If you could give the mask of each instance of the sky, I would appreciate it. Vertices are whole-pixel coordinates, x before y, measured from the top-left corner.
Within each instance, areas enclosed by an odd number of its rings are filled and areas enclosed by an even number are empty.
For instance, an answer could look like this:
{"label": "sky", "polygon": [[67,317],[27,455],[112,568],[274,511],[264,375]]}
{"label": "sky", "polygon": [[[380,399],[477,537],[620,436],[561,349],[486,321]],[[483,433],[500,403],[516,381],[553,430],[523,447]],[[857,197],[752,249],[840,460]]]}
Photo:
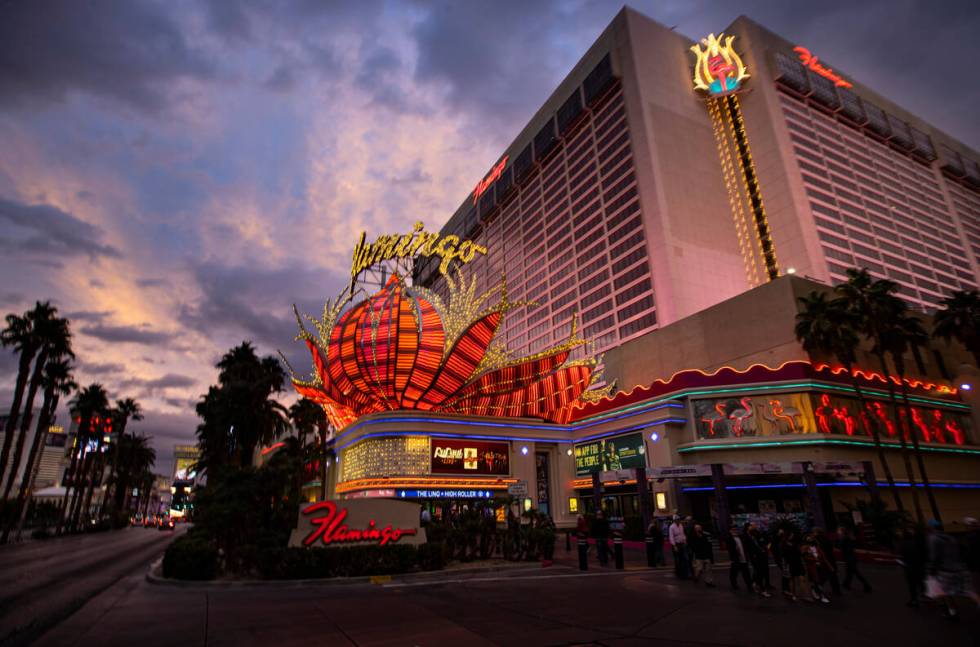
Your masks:
{"label": "sky", "polygon": [[[264,356],[281,349],[299,371],[309,364],[295,334],[291,305],[315,314],[343,288],[357,235],[406,232],[419,219],[433,231],[441,226],[623,5],[619,3],[579,0],[402,2],[290,0],[133,1],[68,0],[39,2],[0,0],[0,313],[22,312],[37,300],[50,300],[72,321],[79,383],[101,382],[113,398],[134,397],[144,406],[145,419],[129,428],[153,437],[160,473],[169,473],[174,443],[194,442],[194,404],[216,378],[215,363],[226,349],[250,339]],[[693,38],[721,30],[742,13],[817,54],[827,63],[980,150],[980,84],[970,81],[970,62],[980,58],[980,3],[889,0],[798,2],[637,1],[630,6]],[[16,369],[16,356],[0,351],[0,408],[8,406]]]}

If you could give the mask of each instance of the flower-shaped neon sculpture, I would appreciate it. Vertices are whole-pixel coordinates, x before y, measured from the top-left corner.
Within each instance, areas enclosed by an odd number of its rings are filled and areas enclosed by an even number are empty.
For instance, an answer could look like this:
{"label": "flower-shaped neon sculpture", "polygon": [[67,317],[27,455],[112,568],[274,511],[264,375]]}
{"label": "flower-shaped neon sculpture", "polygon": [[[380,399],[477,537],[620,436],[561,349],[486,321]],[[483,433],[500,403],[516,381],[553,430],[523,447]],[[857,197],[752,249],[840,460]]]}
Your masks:
{"label": "flower-shaped neon sculpture", "polygon": [[[398,274],[393,276],[381,291],[345,310],[349,296],[326,304],[321,320],[307,316],[319,334],[308,333],[296,311],[300,332],[296,339],[305,341],[313,357],[313,379],[301,380],[293,376],[293,386],[303,396],[323,406],[332,424],[339,430],[368,413],[402,409],[490,416],[529,417],[563,420],[571,404],[580,398],[597,378],[595,359],[568,361],[572,350],[587,343],[577,335],[574,317],[570,336],[564,343],[534,355],[515,359],[493,339],[507,311],[532,304],[508,302],[505,282],[476,297],[476,280],[466,281],[460,272],[458,282],[446,277],[451,292],[448,304],[428,289],[407,286]],[[498,292],[500,297],[495,305],[484,305]]]}

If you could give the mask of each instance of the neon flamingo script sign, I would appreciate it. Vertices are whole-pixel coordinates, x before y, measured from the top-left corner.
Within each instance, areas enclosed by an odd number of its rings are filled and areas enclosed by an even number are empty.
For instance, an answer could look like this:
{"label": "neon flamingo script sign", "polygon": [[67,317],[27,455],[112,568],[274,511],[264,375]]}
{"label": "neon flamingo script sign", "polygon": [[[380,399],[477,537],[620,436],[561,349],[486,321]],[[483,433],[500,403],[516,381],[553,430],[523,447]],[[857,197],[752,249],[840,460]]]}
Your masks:
{"label": "neon flamingo script sign", "polygon": [[324,546],[337,543],[374,542],[382,546],[397,542],[404,536],[414,536],[418,530],[414,528],[392,528],[391,523],[381,528],[373,519],[369,521],[367,529],[351,529],[344,522],[348,513],[346,508],[338,509],[336,504],[332,501],[322,501],[312,504],[303,510],[303,515],[310,515],[323,511],[324,515],[309,519],[315,528],[302,542],[304,546],[309,546],[320,540]]}
{"label": "neon flamingo script sign", "polygon": [[508,156],[504,156],[491,170],[487,176],[477,184],[473,191],[473,201],[475,205],[482,194],[501,176],[503,171],[506,166],[508,160]]}
{"label": "neon flamingo script sign", "polygon": [[813,55],[807,48],[797,45],[794,49],[802,63],[813,72],[822,76],[833,82],[838,87],[850,88],[854,86],[844,79],[830,68],[825,66],[819,62],[819,58]]}

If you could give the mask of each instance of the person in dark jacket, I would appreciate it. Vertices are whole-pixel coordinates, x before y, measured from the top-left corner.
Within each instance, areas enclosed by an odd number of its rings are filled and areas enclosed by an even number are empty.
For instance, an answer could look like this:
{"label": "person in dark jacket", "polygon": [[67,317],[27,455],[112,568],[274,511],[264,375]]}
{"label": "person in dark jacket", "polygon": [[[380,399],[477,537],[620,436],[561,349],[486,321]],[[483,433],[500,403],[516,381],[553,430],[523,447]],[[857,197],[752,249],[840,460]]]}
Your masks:
{"label": "person in dark jacket", "polygon": [[841,595],[841,586],[837,571],[837,562],[833,543],[828,535],[823,528],[816,528],[814,532],[817,545],[823,553],[826,559],[826,571],[825,575],[826,579],[830,584],[834,594]]}
{"label": "person in dark jacket", "polygon": [[898,546],[901,563],[903,567],[909,595],[906,605],[914,607],[919,606],[919,600],[923,592],[925,573],[926,551],[924,537],[920,530],[916,529],[909,525],[899,531]]}
{"label": "person in dark jacket", "polygon": [[842,558],[845,568],[845,575],[843,585],[843,589],[850,590],[852,580],[856,579],[863,585],[865,593],[870,593],[872,589],[871,585],[858,570],[858,562],[856,552],[856,541],[854,528],[850,525],[842,527],[839,542]]}
{"label": "person in dark jacket", "polygon": [[688,547],[692,554],[693,568],[693,581],[698,584],[703,574],[706,585],[713,588],[715,585],[713,581],[713,566],[714,562],[712,545],[709,536],[703,532],[703,527],[699,524],[695,524],[693,531],[688,543]]}
{"label": "person in dark jacket", "polygon": [[608,562],[609,547],[608,542],[610,531],[609,523],[604,514],[600,509],[597,513],[592,526],[592,535],[595,540],[597,549],[598,559],[601,566],[606,566]]}
{"label": "person in dark jacket", "polygon": [[738,584],[737,580],[740,574],[748,590],[752,591],[752,584],[749,569],[748,555],[743,540],[737,527],[732,525],[729,535],[726,538],[726,547],[730,560],[730,566],[729,577],[732,590],[738,590]]}
{"label": "person in dark jacket", "polygon": [[769,550],[767,541],[757,526],[750,524],[743,538],[748,549],[749,559],[752,569],[754,588],[759,595],[768,598],[772,596],[768,591],[771,587],[769,569]]}
{"label": "person in dark jacket", "polygon": [[780,527],[771,538],[771,551],[777,567],[780,571],[781,581],[781,590],[784,596],[790,596],[790,578],[789,567],[784,554],[784,545],[786,537],[786,530]]}
{"label": "person in dark jacket", "polygon": [[664,547],[665,536],[658,520],[654,517],[651,521],[647,529],[647,536],[651,539],[654,551],[654,564],[661,566],[665,566]]}

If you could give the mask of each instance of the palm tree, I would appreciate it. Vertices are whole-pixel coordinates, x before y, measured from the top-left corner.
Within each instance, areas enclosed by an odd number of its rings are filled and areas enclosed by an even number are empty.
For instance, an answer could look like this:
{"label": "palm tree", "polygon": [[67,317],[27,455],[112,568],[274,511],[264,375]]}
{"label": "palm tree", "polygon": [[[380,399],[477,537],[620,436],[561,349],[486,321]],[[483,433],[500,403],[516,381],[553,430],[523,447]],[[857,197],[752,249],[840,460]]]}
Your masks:
{"label": "palm tree", "polygon": [[57,317],[57,309],[48,302],[42,303],[38,302],[33,310],[28,313],[38,350],[32,375],[28,387],[16,443],[13,453],[11,468],[7,476],[3,492],[3,501],[8,498],[19,470],[26,438],[31,426],[33,405],[37,393],[41,386],[45,366],[49,357],[74,357],[71,344],[71,335],[67,319]]}
{"label": "palm tree", "polygon": [[[70,404],[70,409],[79,421],[75,452],[77,456],[77,466],[73,474],[71,486],[73,493],[67,519],[67,528],[76,529],[82,513],[82,500],[90,498],[91,486],[95,483],[88,483],[95,459],[95,455],[99,453],[104,429],[103,424],[108,412],[108,396],[102,384],[93,383],[80,391]],[[96,448],[92,451],[87,450],[91,440],[96,440]],[[67,502],[68,496],[67,487],[65,495]],[[72,463],[76,463],[75,456]]]}
{"label": "palm tree", "polygon": [[904,434],[901,429],[901,422],[893,380],[889,376],[889,371],[886,358],[891,332],[889,318],[894,316],[896,308],[894,295],[898,287],[896,283],[886,279],[874,279],[866,269],[853,269],[847,269],[848,281],[835,286],[835,291],[842,297],[858,323],[858,331],[873,343],[871,353],[878,359],[888,392],[894,418],[899,429],[897,435],[910,490],[917,521],[922,524],[924,520],[918,496],[915,478]]}
{"label": "palm tree", "polygon": [[117,449],[119,456],[119,466],[117,474],[117,482],[114,492],[114,509],[120,511],[128,511],[128,503],[130,498],[125,495],[129,490],[131,483],[139,483],[143,473],[151,468],[155,462],[156,454],[155,450],[149,446],[149,438],[145,436],[132,434],[122,434],[119,439]]}
{"label": "palm tree", "polygon": [[974,365],[980,369],[980,293],[976,290],[965,290],[952,293],[949,297],[942,300],[943,309],[938,311],[934,317],[934,323],[933,336],[947,340],[955,339],[962,343],[974,357]]}
{"label": "palm tree", "polygon": [[202,421],[196,430],[202,452],[199,466],[213,476],[225,468],[240,468],[249,465],[256,445],[270,443],[288,432],[287,410],[271,396],[282,391],[287,375],[275,357],[259,358],[250,342],[244,342],[224,355],[215,367],[220,369],[218,385],[213,385],[195,408]]}
{"label": "palm tree", "polygon": [[[0,484],[5,476],[14,434],[20,413],[24,392],[30,372],[33,359],[38,350],[37,337],[34,335],[32,321],[26,312],[23,316],[12,314],[6,315],[6,326],[0,335],[0,341],[4,347],[12,346],[19,355],[18,371],[12,403],[5,426],[3,447],[0,451]],[[42,305],[38,301],[35,310]]]}
{"label": "palm tree", "polygon": [[[866,400],[858,377],[854,369],[859,338],[855,316],[842,298],[828,300],[825,293],[812,291],[809,295],[798,299],[801,309],[796,316],[795,335],[807,352],[835,357],[847,372],[859,403],[859,419],[873,438],[877,454],[898,511],[903,512],[904,508],[882,445],[878,427],[874,419],[869,422],[866,414]],[[878,497],[876,488],[871,489],[873,496]]]}
{"label": "palm tree", "polygon": [[919,472],[934,520],[941,521],[940,513],[929,480],[913,420],[912,408],[908,396],[908,384],[906,380],[906,370],[905,353],[911,349],[927,343],[928,337],[919,319],[911,314],[906,303],[897,297],[891,296],[891,306],[893,313],[885,322],[882,328],[883,336],[882,343],[891,356],[898,375],[903,404],[905,432],[910,436]]}
{"label": "palm tree", "polygon": [[[302,467],[297,477],[297,492],[301,486],[302,477],[305,472],[305,467],[308,460],[318,460],[322,464],[324,460],[322,453],[327,426],[326,416],[322,408],[308,399],[302,398],[293,404],[289,409],[289,416],[297,430]],[[312,434],[315,440],[312,448],[307,448],[306,437]]]}
{"label": "palm tree", "polygon": [[[61,396],[69,394],[78,387],[73,378],[72,372],[73,368],[68,359],[52,357],[45,366],[43,385],[43,402],[34,437],[18,496],[15,510],[20,511],[14,515],[17,520],[17,529],[15,540],[19,541],[41,462],[49,427],[53,421]],[[9,526],[5,530],[0,543],[8,542]]]}
{"label": "palm tree", "polygon": [[[116,401],[116,406],[113,412],[114,426],[113,432],[118,440],[110,445],[110,450],[112,454],[112,461],[109,473],[109,483],[115,492],[118,477],[117,471],[119,460],[119,446],[129,420],[139,421],[143,419],[142,410],[140,404],[132,398],[126,398]],[[107,509],[110,505],[109,487],[103,499],[101,515],[105,515]],[[110,511],[115,512],[118,508],[116,504],[116,497],[114,492]]]}

